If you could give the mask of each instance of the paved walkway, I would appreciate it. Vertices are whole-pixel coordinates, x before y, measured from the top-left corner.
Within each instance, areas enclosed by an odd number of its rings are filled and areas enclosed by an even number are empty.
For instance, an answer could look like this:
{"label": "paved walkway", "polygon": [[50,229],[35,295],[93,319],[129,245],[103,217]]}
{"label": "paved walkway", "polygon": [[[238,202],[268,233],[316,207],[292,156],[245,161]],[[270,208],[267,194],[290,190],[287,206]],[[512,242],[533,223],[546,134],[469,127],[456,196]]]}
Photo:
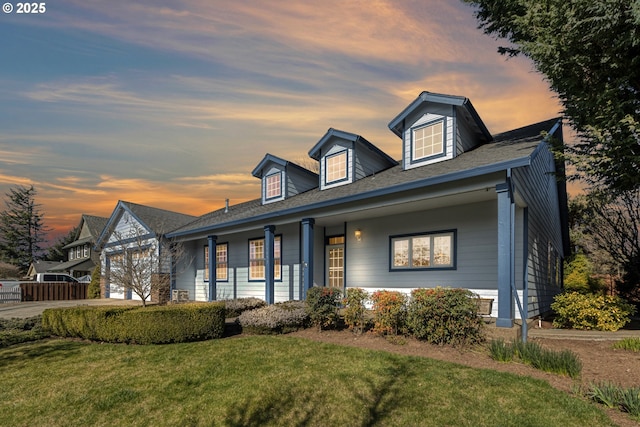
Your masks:
{"label": "paved walkway", "polygon": [[528,331],[528,338],[560,339],[571,340],[592,340],[596,341],[617,340],[634,337],[640,338],[640,330],[619,330],[614,332],[598,331],[575,330],[563,329],[540,329],[532,326]]}
{"label": "paved walkway", "polygon": [[25,318],[40,315],[47,308],[83,306],[96,305],[142,305],[142,301],[115,299],[86,299],[84,300],[50,301],[26,302],[0,304],[0,318],[10,319],[11,318]]}

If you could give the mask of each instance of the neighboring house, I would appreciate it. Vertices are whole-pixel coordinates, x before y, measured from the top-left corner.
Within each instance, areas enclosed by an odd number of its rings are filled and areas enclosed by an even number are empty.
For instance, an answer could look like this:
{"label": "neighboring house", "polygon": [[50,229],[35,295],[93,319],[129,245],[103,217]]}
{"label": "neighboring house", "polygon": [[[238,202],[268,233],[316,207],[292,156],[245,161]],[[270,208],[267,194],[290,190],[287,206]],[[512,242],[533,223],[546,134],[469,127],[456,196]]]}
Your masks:
{"label": "neighboring house", "polygon": [[494,299],[492,316],[497,318],[497,326],[510,327],[520,315],[515,308],[520,301],[527,319],[549,310],[553,298],[562,288],[562,261],[568,250],[567,204],[563,164],[555,160],[549,144],[562,144],[562,121],[555,119],[492,136],[467,98],[423,92],[388,124],[402,148],[402,161],[396,162],[360,135],[331,129],[310,149],[309,156],[319,162],[319,176],[269,153],[252,172],[262,183],[261,198],[211,212],[166,235],[184,244],[194,262],[177,266],[172,282],[174,289],[188,290],[191,299],[210,300],[242,297],[260,297],[270,303],[292,299],[303,299],[310,286],[333,286],[344,290],[358,286],[370,292],[382,289],[409,292],[415,288],[440,286],[471,289],[475,294]]}
{"label": "neighboring house", "polygon": [[38,273],[43,273],[51,271],[51,269],[56,267],[62,264],[62,262],[56,261],[48,261],[38,260],[32,262],[25,277],[30,280],[34,279]]}
{"label": "neighboring house", "polygon": [[67,251],[67,261],[51,267],[48,271],[53,272],[62,272],[67,273],[74,277],[79,278],[83,276],[91,275],[93,271],[100,261],[100,253],[94,247],[97,240],[106,225],[108,218],[94,216],[83,214],[74,241],[64,246],[63,250]]}
{"label": "neighboring house", "polygon": [[[115,266],[120,266],[124,263],[135,261],[141,266],[135,273],[145,275],[145,279],[151,285],[152,276],[170,275],[171,271],[170,252],[169,243],[165,236],[167,232],[182,226],[196,219],[196,217],[184,214],[123,201],[119,201],[96,242],[96,246],[101,252],[101,295],[106,298],[139,299],[141,298],[113,277],[121,277],[114,270]],[[150,301],[157,301],[160,296],[152,293]]]}

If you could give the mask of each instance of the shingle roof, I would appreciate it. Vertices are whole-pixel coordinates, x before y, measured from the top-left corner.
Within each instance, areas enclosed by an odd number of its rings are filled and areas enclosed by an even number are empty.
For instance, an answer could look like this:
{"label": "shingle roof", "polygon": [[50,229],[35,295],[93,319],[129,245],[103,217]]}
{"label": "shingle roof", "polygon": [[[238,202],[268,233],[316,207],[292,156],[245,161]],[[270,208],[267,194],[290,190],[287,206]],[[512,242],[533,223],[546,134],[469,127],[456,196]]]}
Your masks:
{"label": "shingle roof", "polygon": [[541,132],[550,130],[559,119],[553,119],[496,135],[493,142],[482,145],[453,159],[407,170],[403,170],[400,164],[373,175],[356,181],[350,184],[323,190],[313,189],[276,203],[262,205],[260,198],[231,206],[226,213],[224,208],[205,214],[194,221],[169,233],[169,237],[186,235],[237,223],[271,217],[278,215],[328,206],[357,198],[365,198],[405,189],[411,185],[426,186],[437,183],[504,170],[508,167],[523,166],[528,164],[530,157],[543,141]]}
{"label": "shingle roof", "polygon": [[109,218],[95,216],[83,214],[83,219],[89,230],[91,235],[95,240],[99,237],[107,223]]}
{"label": "shingle roof", "polygon": [[80,245],[86,243],[92,243],[96,241],[101,234],[109,219],[109,218],[95,216],[84,214],[82,216],[81,225],[84,221],[84,224],[89,228],[90,235],[81,239],[77,238],[80,234],[82,228],[78,228],[76,235],[76,240],[64,246],[62,249],[66,249]]}
{"label": "shingle roof", "polygon": [[167,234],[170,231],[183,226],[198,218],[195,216],[189,215],[167,210],[133,203],[124,201],[119,201],[125,206],[141,221],[155,233],[161,235]]}

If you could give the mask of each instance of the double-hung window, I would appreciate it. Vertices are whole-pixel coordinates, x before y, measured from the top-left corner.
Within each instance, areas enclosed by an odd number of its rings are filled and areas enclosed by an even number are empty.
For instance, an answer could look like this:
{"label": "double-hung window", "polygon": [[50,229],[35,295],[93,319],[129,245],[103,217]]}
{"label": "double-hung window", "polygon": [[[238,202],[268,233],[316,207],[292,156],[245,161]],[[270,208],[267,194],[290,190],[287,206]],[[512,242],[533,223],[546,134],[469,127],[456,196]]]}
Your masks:
{"label": "double-hung window", "polygon": [[347,151],[345,150],[338,153],[326,156],[325,159],[325,165],[326,183],[330,183],[339,181],[347,179]]}
{"label": "double-hung window", "polygon": [[228,281],[228,246],[227,242],[222,244],[216,244],[216,276],[217,280],[222,281]]}
{"label": "double-hung window", "polygon": [[[265,280],[266,276],[266,272],[265,263],[266,259],[265,238],[249,240],[249,280]],[[274,241],[274,277],[277,281],[281,279],[281,236],[275,236]]]}
{"label": "double-hung window", "polygon": [[[216,246],[216,281],[228,281],[228,243],[217,243]],[[208,245],[204,247],[204,281],[209,281],[209,249]]]}
{"label": "double-hung window", "polygon": [[446,232],[426,233],[408,235],[394,236],[390,236],[390,270],[396,270],[448,269],[455,269],[455,253],[456,235],[455,231],[444,231]]}
{"label": "double-hung window", "polygon": [[437,121],[437,122],[418,127],[412,130],[412,140],[413,144],[412,151],[412,160],[419,160],[444,153],[444,120]]}

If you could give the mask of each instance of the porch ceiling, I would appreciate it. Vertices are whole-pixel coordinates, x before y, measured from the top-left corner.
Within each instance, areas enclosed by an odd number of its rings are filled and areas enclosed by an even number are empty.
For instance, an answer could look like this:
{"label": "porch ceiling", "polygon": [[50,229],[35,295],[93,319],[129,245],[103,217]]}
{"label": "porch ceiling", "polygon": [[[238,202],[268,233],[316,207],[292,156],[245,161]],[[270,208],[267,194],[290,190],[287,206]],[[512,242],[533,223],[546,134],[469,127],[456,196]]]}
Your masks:
{"label": "porch ceiling", "polygon": [[418,199],[407,196],[400,200],[396,199],[387,201],[379,201],[375,204],[361,204],[357,207],[329,213],[315,215],[314,218],[317,225],[324,226],[329,226],[345,222],[350,222],[364,219],[389,216],[419,211],[423,211],[435,209],[476,203],[493,200],[497,200],[497,195],[494,187],[487,187],[483,188],[471,189],[453,194],[435,194],[431,197],[425,198],[424,195]]}

